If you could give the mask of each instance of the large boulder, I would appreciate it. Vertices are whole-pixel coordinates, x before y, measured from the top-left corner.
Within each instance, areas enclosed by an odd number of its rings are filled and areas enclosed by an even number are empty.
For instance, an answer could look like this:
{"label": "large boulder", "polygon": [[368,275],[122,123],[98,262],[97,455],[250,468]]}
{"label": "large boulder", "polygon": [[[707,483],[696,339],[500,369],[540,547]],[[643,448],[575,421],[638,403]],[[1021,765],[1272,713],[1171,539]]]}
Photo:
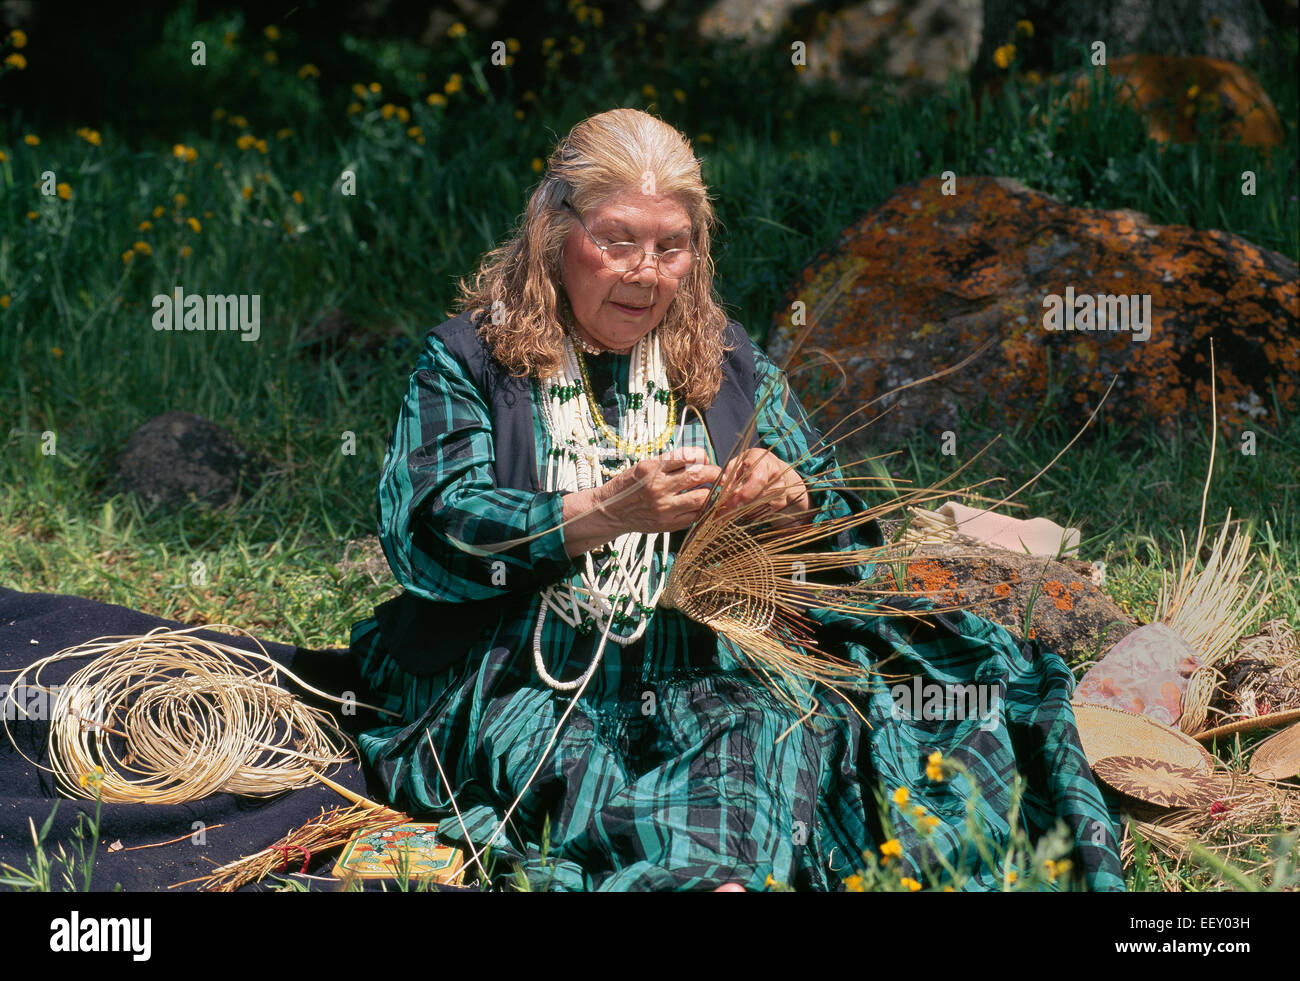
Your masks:
{"label": "large boulder", "polygon": [[[866,446],[890,447],[921,429],[937,438],[958,428],[960,410],[993,427],[1052,414],[1082,424],[1116,374],[1119,380],[1103,411],[1119,423],[1155,423],[1162,432],[1204,429],[1210,401],[1209,341],[1214,341],[1220,423],[1234,442],[1251,423],[1273,426],[1272,390],[1285,413],[1300,397],[1300,307],[1296,262],[1227,232],[1158,225],[1137,212],[1075,208],[1006,178],[958,177],[953,195],[945,195],[938,177],[902,186],[885,203],[852,225],[808,265],[786,299],[769,335],[769,351],[780,362],[800,328],[791,322],[796,300],[818,317],[807,344],[827,350],[846,371],[847,381],[818,419],[825,429],[875,397],[955,363],[990,341],[992,346],[959,372],[888,397],[869,411],[899,404],[847,447],[851,460]],[[1139,313],[1149,300],[1149,337],[1143,342],[1138,322],[1120,330],[1120,311],[1107,301],[1085,321],[1083,296],[1136,296]],[[792,373],[792,383],[808,405],[817,404],[841,376],[816,369]],[[1071,299],[1077,320],[1064,316]]]}
{"label": "large boulder", "polygon": [[212,507],[219,507],[233,500],[241,483],[246,492],[261,482],[262,465],[253,459],[224,428],[195,414],[176,411],[152,418],[133,433],[114,465],[113,491],[134,493],[147,502],[169,510],[200,502]]}

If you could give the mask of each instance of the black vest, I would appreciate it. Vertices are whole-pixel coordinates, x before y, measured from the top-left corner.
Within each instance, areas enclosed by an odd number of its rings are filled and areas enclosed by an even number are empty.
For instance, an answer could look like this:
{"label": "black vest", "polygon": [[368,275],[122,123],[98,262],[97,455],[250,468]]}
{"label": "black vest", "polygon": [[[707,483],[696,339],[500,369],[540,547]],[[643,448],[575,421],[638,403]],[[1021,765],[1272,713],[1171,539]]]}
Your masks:
{"label": "black vest", "polygon": [[[436,675],[463,659],[477,639],[505,615],[514,615],[529,604],[532,594],[450,604],[432,601],[407,591],[375,608],[382,642],[391,657],[407,672],[418,675]],[[495,457],[495,486],[537,492],[542,490],[538,481],[530,378],[514,376],[492,358],[468,311],[432,330],[464,366],[491,411]],[[724,337],[731,350],[724,356],[721,386],[711,405],[701,414],[720,464],[732,450],[755,409],[756,370],[751,343],[742,325],[728,319]]]}

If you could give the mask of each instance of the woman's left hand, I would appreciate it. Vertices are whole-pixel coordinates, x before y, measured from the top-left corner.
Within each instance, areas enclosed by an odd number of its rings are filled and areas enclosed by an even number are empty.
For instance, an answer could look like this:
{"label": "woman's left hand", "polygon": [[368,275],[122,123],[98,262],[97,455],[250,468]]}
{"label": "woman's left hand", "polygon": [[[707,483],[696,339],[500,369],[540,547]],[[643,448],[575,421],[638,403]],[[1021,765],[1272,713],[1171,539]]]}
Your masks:
{"label": "woman's left hand", "polygon": [[[719,505],[724,512],[743,508],[762,497],[764,504],[744,515],[741,522],[768,521],[778,527],[805,522],[810,516],[810,497],[804,481],[794,469],[766,448],[754,447],[727,462],[720,482],[728,497]],[[727,483],[734,475],[736,483],[728,488]]]}

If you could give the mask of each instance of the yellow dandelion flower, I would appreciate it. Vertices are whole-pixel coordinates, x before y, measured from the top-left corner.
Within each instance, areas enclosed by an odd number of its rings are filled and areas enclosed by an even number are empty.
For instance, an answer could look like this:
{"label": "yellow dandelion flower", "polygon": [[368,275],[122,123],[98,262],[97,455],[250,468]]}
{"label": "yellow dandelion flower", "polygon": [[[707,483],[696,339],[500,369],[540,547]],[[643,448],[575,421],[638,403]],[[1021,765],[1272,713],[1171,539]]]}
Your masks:
{"label": "yellow dandelion flower", "polygon": [[257,139],[254,143],[255,148],[263,155],[268,154],[268,142],[264,139]]}
{"label": "yellow dandelion flower", "polygon": [[320,76],[320,71],[314,64],[306,63],[300,67],[297,74],[300,79],[314,78]]}
{"label": "yellow dandelion flower", "polygon": [[358,103],[354,101],[347,106],[347,115],[352,115],[362,111],[362,106]]}
{"label": "yellow dandelion flower", "polygon": [[543,170],[545,165],[541,158],[536,157],[531,160],[531,167],[534,172],[539,173]]}
{"label": "yellow dandelion flower", "polygon": [[910,798],[910,792],[905,786],[899,786],[892,795],[893,802],[901,808],[906,806]]}
{"label": "yellow dandelion flower", "polygon": [[1192,84],[1186,91],[1186,97],[1189,99],[1195,99],[1199,93],[1199,88],[1196,84]]}
{"label": "yellow dandelion flower", "polygon": [[4,62],[7,65],[17,70],[24,70],[27,65],[25,57],[21,54],[14,52],[5,57]]}
{"label": "yellow dandelion flower", "polygon": [[418,138],[421,134],[421,128],[418,126],[411,126],[406,131],[407,136],[413,139]]}
{"label": "yellow dandelion flower", "polygon": [[192,147],[186,147],[184,160],[188,163],[192,163],[196,161],[198,156],[197,148]]}
{"label": "yellow dandelion flower", "polygon": [[381,108],[381,116],[385,119],[391,119],[396,113],[397,107],[391,103],[386,103]]}
{"label": "yellow dandelion flower", "polygon": [[253,147],[256,142],[256,138],[250,134],[243,134],[237,139],[236,144],[239,149],[245,151]]}
{"label": "yellow dandelion flower", "polygon": [[926,810],[924,806],[919,804],[917,804],[912,807],[911,812],[912,816],[919,818],[925,816]]}
{"label": "yellow dandelion flower", "polygon": [[180,250],[180,256],[183,258],[187,258],[191,256],[193,251],[191,246],[185,244]]}
{"label": "yellow dandelion flower", "polygon": [[246,201],[251,199],[253,192],[253,188],[250,186],[245,186],[241,188],[241,193]]}
{"label": "yellow dandelion flower", "polygon": [[146,231],[151,230],[152,226],[152,222],[148,220],[143,220],[137,225],[138,230],[142,231]]}
{"label": "yellow dandelion flower", "polygon": [[368,86],[369,93],[379,95],[382,91],[382,85],[377,82],[371,82]]}
{"label": "yellow dandelion flower", "polygon": [[224,118],[227,111],[219,107],[214,109],[211,118],[215,121],[219,121]]}
{"label": "yellow dandelion flower", "polygon": [[368,94],[366,86],[360,83],[353,83],[352,90],[359,98],[366,98]]}
{"label": "yellow dandelion flower", "polygon": [[9,35],[9,39],[13,46],[20,49],[26,46],[28,38],[24,31],[20,29],[13,29]]}
{"label": "yellow dandelion flower", "polygon": [[0,295],[0,308],[8,309],[11,304],[11,298],[9,294]]}
{"label": "yellow dandelion flower", "polygon": [[149,243],[142,241],[137,241],[132,244],[132,248],[139,254],[148,256],[152,254],[152,249]]}
{"label": "yellow dandelion flower", "polygon": [[291,197],[295,204],[301,205],[304,201],[304,197],[300,190],[295,190],[291,193]]}
{"label": "yellow dandelion flower", "polygon": [[657,97],[657,89],[653,84],[647,83],[642,86],[641,91],[642,96],[646,98],[653,98]]}
{"label": "yellow dandelion flower", "polygon": [[549,54],[556,44],[556,39],[552,37],[547,37],[542,40],[541,50],[544,55]]}
{"label": "yellow dandelion flower", "polygon": [[121,259],[124,264],[128,263],[131,261],[135,254],[134,250],[128,249],[122,253]]}
{"label": "yellow dandelion flower", "polygon": [[569,39],[570,43],[570,51],[575,55],[581,55],[585,49],[585,43],[581,38],[571,35]]}
{"label": "yellow dandelion flower", "polygon": [[39,137],[33,134],[26,134],[24,137],[24,143],[30,146],[36,146],[40,144],[40,140]]}
{"label": "yellow dandelion flower", "polygon": [[191,216],[186,221],[187,224],[193,232],[198,233],[201,231],[201,224],[197,218]]}
{"label": "yellow dandelion flower", "polygon": [[935,751],[930,754],[927,762],[926,775],[928,779],[937,782],[942,782],[944,775],[942,767],[943,759],[941,752]]}
{"label": "yellow dandelion flower", "polygon": [[248,124],[247,119],[241,115],[233,115],[229,117],[229,123],[237,128],[242,129],[247,128]]}
{"label": "yellow dandelion flower", "polygon": [[764,884],[764,888],[772,888],[777,884],[771,874],[768,874],[765,880]]}
{"label": "yellow dandelion flower", "polygon": [[226,31],[223,36],[223,45],[227,48],[233,48],[234,44],[238,37],[237,32],[231,31]]}
{"label": "yellow dandelion flower", "polygon": [[447,35],[450,39],[455,39],[463,37],[467,34],[467,29],[464,24],[458,21],[454,23],[448,28]]}
{"label": "yellow dandelion flower", "polygon": [[1041,84],[1042,78],[1040,74],[1036,71],[1031,70],[1025,73],[1023,77],[1026,84],[1035,85]]}
{"label": "yellow dandelion flower", "polygon": [[397,119],[404,124],[410,121],[410,111],[404,107],[397,107],[396,112]]}
{"label": "yellow dandelion flower", "polygon": [[9,158],[5,152],[0,150],[0,163],[7,162]]}
{"label": "yellow dandelion flower", "polygon": [[882,858],[882,862],[888,861],[890,857],[897,858],[902,858],[902,851],[900,842],[896,839],[890,839],[880,846],[880,851]]}
{"label": "yellow dandelion flower", "polygon": [[841,140],[842,135],[839,130],[831,129],[828,134],[829,140],[832,146],[838,146]]}
{"label": "yellow dandelion flower", "polygon": [[277,41],[281,36],[278,28],[274,25],[269,25],[264,28],[264,34],[267,39],[272,42]]}
{"label": "yellow dandelion flower", "polygon": [[855,874],[848,877],[844,880],[845,890],[848,892],[865,892],[865,882],[863,876]]}
{"label": "yellow dandelion flower", "polygon": [[521,121],[525,118],[525,114],[523,110],[519,109],[515,109],[513,114],[515,119]]}
{"label": "yellow dandelion flower", "polygon": [[1008,871],[1006,875],[1006,880],[1008,884],[1014,884],[1017,880],[1018,877],[1016,872],[1012,871]]}
{"label": "yellow dandelion flower", "polygon": [[94,146],[100,146],[102,141],[100,133],[96,130],[86,127],[81,127],[76,132],[82,139]]}
{"label": "yellow dandelion flower", "polygon": [[686,94],[681,88],[676,88],[671,92],[676,102],[683,103],[686,99]]}
{"label": "yellow dandelion flower", "polygon": [[702,133],[697,135],[696,140],[701,143],[713,143],[713,137],[708,133]]}
{"label": "yellow dandelion flower", "polygon": [[603,11],[599,8],[593,8],[590,9],[590,14],[593,26],[597,28],[603,27]]}
{"label": "yellow dandelion flower", "polygon": [[83,774],[78,777],[79,786],[83,788],[87,786],[89,779],[89,774]]}
{"label": "yellow dandelion flower", "polygon": [[507,50],[510,54],[517,54],[520,50],[520,42],[515,38],[507,38],[505,43]]}
{"label": "yellow dandelion flower", "polygon": [[1024,35],[1030,37],[1034,36],[1034,27],[1031,21],[1024,19],[1016,20],[1015,27],[1016,32]]}
{"label": "yellow dandelion flower", "polygon": [[920,824],[925,833],[932,833],[941,823],[941,819],[936,816],[927,816],[922,819]]}
{"label": "yellow dandelion flower", "polygon": [[71,185],[67,182],[59,182],[56,186],[56,191],[59,198],[66,201],[71,199],[72,195],[72,190]]}
{"label": "yellow dandelion flower", "polygon": [[955,893],[956,890],[950,885],[944,886],[942,891],[946,893]]}
{"label": "yellow dandelion flower", "polygon": [[57,359],[62,358],[64,352],[62,348],[56,346],[51,348],[51,353],[53,357]]}
{"label": "yellow dandelion flower", "polygon": [[451,95],[462,90],[462,76],[458,73],[453,73],[448,79],[444,86],[444,91],[447,95]]}
{"label": "yellow dandelion flower", "polygon": [[186,149],[184,145],[178,143],[173,146],[172,151],[174,157],[177,158],[183,159],[185,155]]}
{"label": "yellow dandelion flower", "polygon": [[274,51],[269,50],[264,53],[263,58],[264,62],[269,65],[275,65],[278,61],[278,54]]}
{"label": "yellow dandelion flower", "polygon": [[1015,57],[1016,49],[1014,44],[1008,44],[998,47],[994,52],[993,59],[998,68],[1005,69],[1011,64]]}
{"label": "yellow dandelion flower", "polygon": [[276,139],[282,141],[290,138],[293,134],[293,129],[285,127],[280,129],[276,133]]}
{"label": "yellow dandelion flower", "polygon": [[438,93],[430,93],[426,98],[426,102],[432,106],[447,106],[447,99],[442,93]]}
{"label": "yellow dandelion flower", "polygon": [[160,217],[164,214],[166,210],[164,206],[160,205],[154,208],[151,213],[152,217],[156,218]]}
{"label": "yellow dandelion flower", "polygon": [[910,877],[902,877],[900,881],[902,885],[912,892],[918,891],[922,888],[920,882]]}

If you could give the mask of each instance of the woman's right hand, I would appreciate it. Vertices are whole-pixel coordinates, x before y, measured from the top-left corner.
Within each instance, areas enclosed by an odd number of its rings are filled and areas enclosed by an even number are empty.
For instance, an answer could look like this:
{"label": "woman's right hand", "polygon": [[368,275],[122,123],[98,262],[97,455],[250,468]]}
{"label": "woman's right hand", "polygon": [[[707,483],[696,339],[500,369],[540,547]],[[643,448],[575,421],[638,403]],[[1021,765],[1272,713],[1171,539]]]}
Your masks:
{"label": "woman's right hand", "polygon": [[564,495],[564,517],[578,519],[566,524],[566,551],[573,557],[632,531],[649,533],[678,531],[695,522],[721,475],[721,469],[707,462],[707,453],[702,447],[683,447],[640,461],[599,487]]}

